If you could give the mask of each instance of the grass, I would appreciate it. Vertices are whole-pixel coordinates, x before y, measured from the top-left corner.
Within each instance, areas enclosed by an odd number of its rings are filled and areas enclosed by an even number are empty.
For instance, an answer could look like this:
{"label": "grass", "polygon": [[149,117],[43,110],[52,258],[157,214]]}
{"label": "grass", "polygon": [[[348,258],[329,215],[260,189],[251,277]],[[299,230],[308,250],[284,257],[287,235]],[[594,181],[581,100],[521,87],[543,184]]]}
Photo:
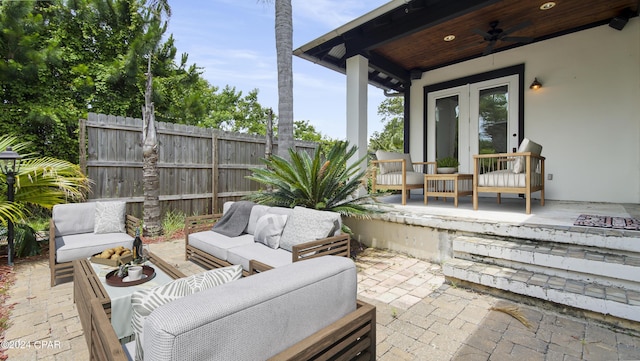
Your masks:
{"label": "grass", "polygon": [[164,235],[168,238],[170,238],[178,232],[184,229],[185,220],[186,216],[184,212],[176,210],[170,210],[165,213],[162,224]]}

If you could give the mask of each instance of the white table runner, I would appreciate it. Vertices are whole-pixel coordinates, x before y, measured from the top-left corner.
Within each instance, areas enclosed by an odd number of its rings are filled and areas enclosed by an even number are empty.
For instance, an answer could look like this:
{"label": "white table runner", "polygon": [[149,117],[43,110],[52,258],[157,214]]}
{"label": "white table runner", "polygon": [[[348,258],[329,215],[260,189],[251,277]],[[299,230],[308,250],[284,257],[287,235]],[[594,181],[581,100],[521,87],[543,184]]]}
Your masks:
{"label": "white table runner", "polygon": [[139,290],[151,288],[166,284],[174,280],[152,263],[146,263],[150,266],[154,268],[156,275],[152,280],[135,286],[121,287],[115,287],[111,286],[106,283],[106,274],[118,268],[90,262],[96,274],[100,279],[111,300],[111,323],[119,339],[133,335],[133,330],[131,324],[132,315],[131,294]]}

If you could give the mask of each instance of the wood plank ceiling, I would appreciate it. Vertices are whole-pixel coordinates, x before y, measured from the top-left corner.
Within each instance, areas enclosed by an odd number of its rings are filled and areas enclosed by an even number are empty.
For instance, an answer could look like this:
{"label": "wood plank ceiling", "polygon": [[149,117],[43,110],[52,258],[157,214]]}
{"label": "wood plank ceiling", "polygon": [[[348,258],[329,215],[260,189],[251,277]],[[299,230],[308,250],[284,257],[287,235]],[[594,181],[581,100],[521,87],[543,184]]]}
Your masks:
{"label": "wood plank ceiling", "polygon": [[[491,22],[498,21],[497,28],[507,31],[514,27],[524,26],[508,35],[514,37],[527,37],[536,42],[584,29],[609,23],[612,19],[623,14],[627,17],[637,16],[640,0],[556,0],[554,6],[547,10],[540,10],[545,0],[496,0],[490,1],[454,0],[412,0],[397,8],[303,52],[298,49],[294,54],[340,71],[344,71],[346,59],[356,54],[361,54],[370,59],[370,83],[383,88],[402,91],[409,80],[412,71],[422,72],[485,55],[488,43],[480,33],[489,31]],[[490,52],[496,52],[528,44],[524,43],[497,40]],[[447,35],[455,35],[454,41],[443,41]]]}

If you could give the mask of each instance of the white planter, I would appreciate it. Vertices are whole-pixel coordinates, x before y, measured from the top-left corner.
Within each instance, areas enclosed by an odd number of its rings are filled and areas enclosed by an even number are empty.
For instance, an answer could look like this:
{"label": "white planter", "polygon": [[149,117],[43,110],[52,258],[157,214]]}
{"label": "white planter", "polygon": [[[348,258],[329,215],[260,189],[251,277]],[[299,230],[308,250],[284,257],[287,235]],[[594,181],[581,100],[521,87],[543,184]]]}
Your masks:
{"label": "white planter", "polygon": [[452,174],[457,172],[458,168],[456,167],[438,167],[437,169],[437,173],[440,174]]}

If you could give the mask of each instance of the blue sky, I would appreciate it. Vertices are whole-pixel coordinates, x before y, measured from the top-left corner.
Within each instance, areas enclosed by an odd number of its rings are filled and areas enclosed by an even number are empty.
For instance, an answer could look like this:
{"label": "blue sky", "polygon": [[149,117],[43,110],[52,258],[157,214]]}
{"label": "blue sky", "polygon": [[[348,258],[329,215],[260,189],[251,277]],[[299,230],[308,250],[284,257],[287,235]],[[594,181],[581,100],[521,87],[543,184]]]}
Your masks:
{"label": "blue sky", "polygon": [[[189,56],[189,64],[196,64],[203,69],[203,75],[211,84],[222,88],[227,84],[246,94],[253,89],[259,89],[258,100],[262,106],[273,108],[277,113],[277,74],[274,21],[275,14],[273,2],[268,3],[258,0],[181,0],[169,2],[173,12],[167,33],[173,33],[179,54],[186,52]],[[294,120],[308,120],[323,134],[335,139],[346,139],[346,77],[342,74],[294,56],[293,61],[294,105]],[[297,48],[386,3],[389,0],[292,0],[293,16],[293,49]],[[382,124],[377,113],[377,107],[385,99],[381,89],[369,86],[368,134],[382,130]]]}

